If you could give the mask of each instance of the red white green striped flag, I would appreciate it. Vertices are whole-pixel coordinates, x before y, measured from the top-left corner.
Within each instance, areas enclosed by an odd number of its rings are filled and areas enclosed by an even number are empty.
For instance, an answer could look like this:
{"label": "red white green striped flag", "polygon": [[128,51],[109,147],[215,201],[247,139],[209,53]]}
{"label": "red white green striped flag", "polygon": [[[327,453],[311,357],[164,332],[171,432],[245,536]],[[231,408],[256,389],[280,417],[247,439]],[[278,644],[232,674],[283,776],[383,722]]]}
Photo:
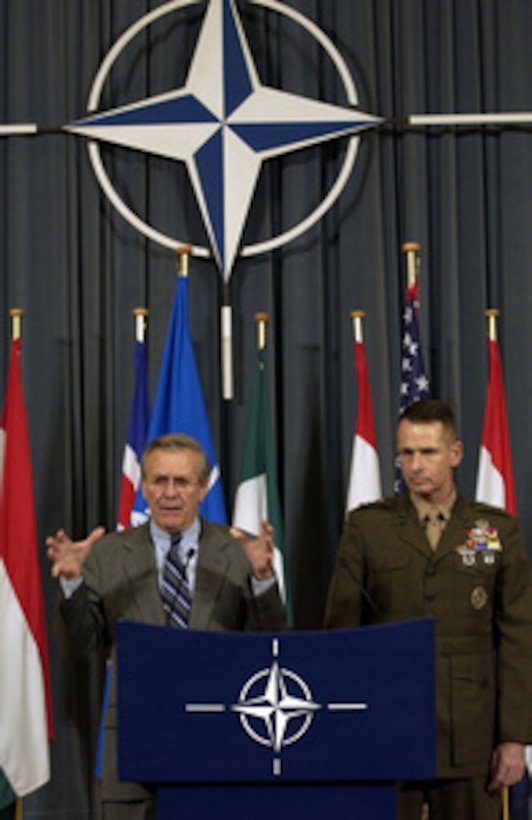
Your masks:
{"label": "red white green striped flag", "polygon": [[292,623],[292,611],[291,594],[284,548],[284,535],[281,508],[277,482],[276,461],[270,422],[267,377],[267,348],[258,351],[258,360],[252,387],[244,444],[239,483],[235,497],[233,519],[233,526],[256,535],[260,534],[261,520],[268,520],[273,527],[275,546],[274,565],[280,589],[286,603],[288,619]]}

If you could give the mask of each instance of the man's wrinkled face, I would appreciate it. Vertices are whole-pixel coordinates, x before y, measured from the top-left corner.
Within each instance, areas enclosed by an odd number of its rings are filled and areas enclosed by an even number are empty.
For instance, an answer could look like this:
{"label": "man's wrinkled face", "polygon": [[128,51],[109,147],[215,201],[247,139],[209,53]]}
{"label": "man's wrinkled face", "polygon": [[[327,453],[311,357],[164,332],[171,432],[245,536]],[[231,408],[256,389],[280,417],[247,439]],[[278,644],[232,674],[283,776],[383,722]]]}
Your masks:
{"label": "man's wrinkled face", "polygon": [[175,450],[155,449],[147,458],[145,464],[145,474],[141,482],[142,492],[151,512],[152,518],[158,526],[170,533],[179,532],[191,526],[197,516],[198,508],[208,489],[208,484],[201,484],[198,477],[200,458],[194,450],[184,448]]}
{"label": "man's wrinkled face", "polygon": [[462,444],[451,436],[441,422],[420,423],[403,420],[398,425],[398,452],[404,481],[410,491],[432,504],[436,505],[444,501],[450,494],[454,486],[453,469],[461,462],[463,453]]}

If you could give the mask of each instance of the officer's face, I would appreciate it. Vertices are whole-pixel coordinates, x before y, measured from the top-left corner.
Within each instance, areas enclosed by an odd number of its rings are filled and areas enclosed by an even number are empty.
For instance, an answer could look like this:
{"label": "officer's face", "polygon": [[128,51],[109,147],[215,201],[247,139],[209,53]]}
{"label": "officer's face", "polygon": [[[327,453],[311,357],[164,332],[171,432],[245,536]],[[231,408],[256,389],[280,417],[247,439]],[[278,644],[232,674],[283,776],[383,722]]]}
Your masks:
{"label": "officer's face", "polygon": [[208,489],[208,484],[201,484],[198,477],[199,471],[199,456],[195,451],[185,448],[177,450],[154,449],[146,459],[144,477],[142,481],[142,491],[155,522],[163,529],[170,533],[179,532],[191,526],[196,517],[198,508]]}
{"label": "officer's face", "polygon": [[453,468],[459,464],[462,458],[463,450],[461,442],[451,439],[441,422],[417,423],[404,420],[399,423],[398,432],[398,450],[404,481],[410,491],[432,504],[439,504],[449,496],[453,487]]}

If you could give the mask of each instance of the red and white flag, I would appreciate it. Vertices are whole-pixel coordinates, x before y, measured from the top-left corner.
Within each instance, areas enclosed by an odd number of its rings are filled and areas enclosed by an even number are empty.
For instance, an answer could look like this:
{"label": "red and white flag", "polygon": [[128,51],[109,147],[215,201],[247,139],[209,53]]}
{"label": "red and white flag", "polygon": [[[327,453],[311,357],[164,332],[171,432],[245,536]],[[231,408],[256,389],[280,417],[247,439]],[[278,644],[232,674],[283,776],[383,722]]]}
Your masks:
{"label": "red and white flag", "polygon": [[380,471],[371,394],[365,351],[363,343],[355,340],[355,368],[357,377],[358,409],[352,452],[347,498],[347,513],[361,504],[377,500],[382,497]]}
{"label": "red and white flag", "polygon": [[52,728],[49,674],[43,597],[38,552],[30,447],[20,370],[21,340],[16,338],[12,343],[7,388],[0,429],[0,458],[2,485],[0,491],[0,774],[5,777],[15,794],[21,798],[43,785],[50,779],[49,744]]}
{"label": "red and white flag", "polygon": [[135,379],[134,392],[128,431],[123,457],[117,529],[128,529],[131,525],[131,518],[133,506],[140,482],[141,476],[140,462],[146,442],[150,419],[150,405],[145,342],[137,340],[134,354]]}
{"label": "red and white flag", "polygon": [[488,338],[489,351],[490,373],[477,478],[476,499],[505,509],[515,515],[517,510],[508,424],[501,362],[497,342]]}

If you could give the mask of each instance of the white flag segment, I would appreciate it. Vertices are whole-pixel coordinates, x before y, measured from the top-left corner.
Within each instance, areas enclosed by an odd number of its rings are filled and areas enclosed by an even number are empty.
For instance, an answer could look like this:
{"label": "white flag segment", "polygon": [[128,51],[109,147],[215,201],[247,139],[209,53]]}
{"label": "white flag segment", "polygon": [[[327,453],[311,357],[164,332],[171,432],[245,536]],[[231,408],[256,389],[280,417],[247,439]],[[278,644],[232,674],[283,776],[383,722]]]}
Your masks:
{"label": "white flag segment", "polygon": [[355,341],[355,366],[357,378],[358,402],[358,408],[349,479],[347,498],[347,513],[361,504],[377,500],[382,497],[380,470],[376,444],[376,437],[371,394],[364,346],[361,342]]}
{"label": "white flag segment", "polygon": [[4,561],[0,559],[0,703],[0,766],[14,791],[19,797],[23,797],[46,783],[50,778],[48,730],[45,689],[40,653],[6,569]]}
{"label": "white flag segment", "polygon": [[[233,517],[233,526],[240,530],[258,536],[260,535],[262,521],[268,520],[268,498],[266,473],[261,473],[240,482],[235,495]],[[273,566],[276,574],[279,588],[283,601],[286,601],[286,596],[284,572],[284,563],[282,554],[278,547],[274,546]]]}
{"label": "white flag segment", "polygon": [[354,435],[347,499],[347,512],[363,504],[372,502],[382,497],[379,460],[375,447],[361,436]]}
{"label": "white flag segment", "polygon": [[489,449],[482,443],[480,448],[476,491],[475,496],[478,501],[482,501],[501,508],[506,508],[506,486],[504,477],[493,461],[492,455]]}
{"label": "white flag segment", "polygon": [[129,443],[125,443],[122,467],[122,473],[128,480],[132,486],[134,493],[138,487],[141,473],[140,466],[137,454],[133,448]]}

